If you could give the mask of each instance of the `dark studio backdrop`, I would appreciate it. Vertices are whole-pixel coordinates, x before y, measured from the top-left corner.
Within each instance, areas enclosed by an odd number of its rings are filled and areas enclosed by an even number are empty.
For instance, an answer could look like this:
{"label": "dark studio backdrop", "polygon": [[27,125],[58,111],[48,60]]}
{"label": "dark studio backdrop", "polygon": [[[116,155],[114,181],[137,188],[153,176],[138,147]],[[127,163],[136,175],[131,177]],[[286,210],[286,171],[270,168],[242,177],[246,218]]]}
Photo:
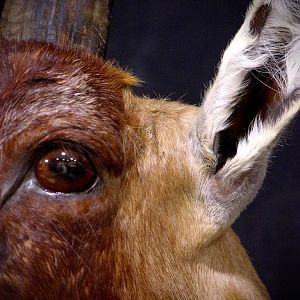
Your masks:
{"label": "dark studio backdrop", "polygon": [[[119,61],[120,66],[127,67],[146,83],[135,92],[154,96],[167,96],[173,99],[181,98],[184,103],[198,104],[205,89],[214,74],[222,52],[230,39],[238,29],[242,22],[249,0],[144,0],[114,0],[107,58]],[[238,220],[233,226],[250,256],[257,271],[270,292],[273,299],[300,299],[300,198],[299,174],[300,162],[300,117],[289,128],[281,144],[274,153],[267,177],[261,191],[252,204],[242,214]],[[0,0],[0,6],[4,2]]]}

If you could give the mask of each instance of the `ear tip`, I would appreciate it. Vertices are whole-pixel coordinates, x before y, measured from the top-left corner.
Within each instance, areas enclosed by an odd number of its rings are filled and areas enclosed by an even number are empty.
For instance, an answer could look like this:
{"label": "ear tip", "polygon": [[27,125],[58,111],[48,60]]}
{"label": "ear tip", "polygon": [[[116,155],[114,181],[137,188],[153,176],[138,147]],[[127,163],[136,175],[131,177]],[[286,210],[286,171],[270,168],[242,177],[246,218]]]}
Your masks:
{"label": "ear tip", "polygon": [[250,33],[254,36],[256,36],[260,34],[264,26],[271,9],[269,2],[268,4],[263,4],[260,6],[259,6],[250,22],[250,30],[249,28]]}

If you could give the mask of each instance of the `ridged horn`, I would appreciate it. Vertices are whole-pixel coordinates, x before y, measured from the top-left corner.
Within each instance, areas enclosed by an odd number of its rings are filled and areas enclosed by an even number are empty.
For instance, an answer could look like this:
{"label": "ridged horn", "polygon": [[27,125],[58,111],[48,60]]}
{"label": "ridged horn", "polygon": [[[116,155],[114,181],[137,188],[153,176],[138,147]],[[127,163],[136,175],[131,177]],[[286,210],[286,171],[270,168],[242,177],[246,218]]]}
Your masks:
{"label": "ridged horn", "polygon": [[112,4],[112,0],[6,0],[0,22],[0,37],[10,40],[28,40],[30,39],[52,43],[58,45],[75,45],[87,49],[92,53],[102,57],[105,56],[110,16]]}

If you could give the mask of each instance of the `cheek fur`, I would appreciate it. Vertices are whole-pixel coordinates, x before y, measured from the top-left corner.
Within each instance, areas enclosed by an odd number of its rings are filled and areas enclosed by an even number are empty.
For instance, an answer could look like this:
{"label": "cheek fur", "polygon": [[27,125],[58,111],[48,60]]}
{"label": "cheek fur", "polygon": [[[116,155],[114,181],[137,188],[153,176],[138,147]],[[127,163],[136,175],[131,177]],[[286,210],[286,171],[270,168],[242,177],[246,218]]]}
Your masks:
{"label": "cheek fur", "polygon": [[8,258],[8,250],[7,237],[5,232],[3,226],[1,226],[0,230],[0,271],[1,273],[4,269]]}
{"label": "cheek fur", "polygon": [[[76,201],[56,201],[52,199],[41,199],[40,195],[29,195],[16,204],[13,209],[6,212],[6,216],[0,221],[4,224],[2,234],[8,236],[7,240],[1,236],[0,246],[10,250],[1,253],[8,253],[9,257],[1,257],[1,266],[5,261],[5,268],[0,277],[0,291],[10,290],[16,290],[24,295],[19,299],[42,296],[48,293],[47,289],[56,282],[64,282],[65,291],[60,288],[54,288],[50,295],[55,298],[66,293],[71,297],[76,297],[76,286],[80,285],[85,287],[86,291],[90,290],[94,286],[100,286],[93,291],[111,296],[112,291],[106,289],[114,275],[114,271],[105,269],[114,265],[115,249],[113,242],[113,235],[117,234],[112,223],[117,210],[118,203],[110,189],[106,189],[101,196],[94,197],[90,195]],[[88,277],[90,282],[86,285],[85,281]]]}

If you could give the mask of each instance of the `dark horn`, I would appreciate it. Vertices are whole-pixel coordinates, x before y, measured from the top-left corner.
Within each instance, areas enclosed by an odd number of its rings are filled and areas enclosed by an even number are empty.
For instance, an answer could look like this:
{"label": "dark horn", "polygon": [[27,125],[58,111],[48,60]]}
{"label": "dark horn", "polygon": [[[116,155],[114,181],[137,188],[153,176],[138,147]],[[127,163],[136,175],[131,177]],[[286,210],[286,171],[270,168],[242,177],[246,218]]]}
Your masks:
{"label": "dark horn", "polygon": [[108,31],[112,4],[112,0],[6,0],[0,22],[0,37],[10,40],[26,40],[33,39],[39,41],[49,42],[59,45],[75,45],[87,49],[94,54],[103,57],[106,51]]}

